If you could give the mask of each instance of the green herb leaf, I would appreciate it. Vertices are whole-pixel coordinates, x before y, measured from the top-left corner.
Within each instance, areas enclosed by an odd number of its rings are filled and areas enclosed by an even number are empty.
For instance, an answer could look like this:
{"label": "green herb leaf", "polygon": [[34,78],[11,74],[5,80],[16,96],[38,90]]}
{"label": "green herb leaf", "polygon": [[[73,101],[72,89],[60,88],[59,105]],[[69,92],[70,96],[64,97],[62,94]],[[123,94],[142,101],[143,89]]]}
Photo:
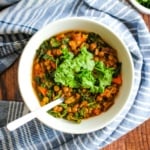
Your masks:
{"label": "green herb leaf", "polygon": [[50,39],[50,45],[54,48],[56,48],[60,46],[62,44],[54,37]]}
{"label": "green herb leaf", "polygon": [[55,61],[55,59],[51,56],[47,54],[46,53],[43,57],[44,60],[50,60]]}
{"label": "green herb leaf", "polygon": [[95,71],[95,75],[98,80],[98,87],[96,86],[92,89],[97,91],[98,90],[99,92],[103,92],[106,87],[107,86],[111,85],[112,77],[114,73],[114,68],[107,68],[104,64],[103,62],[97,62],[94,69],[95,69],[96,73]]}
{"label": "green herb leaf", "polygon": [[62,56],[64,60],[57,68],[54,75],[54,79],[56,83],[59,83],[63,85],[68,86],[72,88],[76,88],[80,87],[90,89],[90,92],[95,93],[99,93],[103,92],[106,87],[110,85],[111,85],[112,77],[114,73],[114,69],[112,68],[107,68],[104,64],[103,62],[94,62],[92,53],[88,52],[85,46],[81,48],[81,53],[76,56],[76,57],[70,52],[66,49],[63,50],[63,55],[65,56]]}
{"label": "green herb leaf", "polygon": [[90,87],[94,86],[95,82],[95,79],[91,71],[89,70],[83,69],[85,70],[80,71],[82,72],[76,75],[76,79],[80,82],[82,88],[92,88]]}
{"label": "green herb leaf", "polygon": [[76,77],[77,73],[85,74],[81,72],[83,72],[83,70],[88,70],[92,71],[94,67],[95,64],[93,60],[92,61],[93,56],[90,52],[89,53],[85,47],[81,49],[81,53],[76,57],[74,57],[74,55],[66,49],[63,49],[63,56],[62,56],[64,60],[57,68],[55,72],[55,77],[54,79],[56,83],[61,83],[63,85],[68,86],[74,88],[76,88],[80,86],[80,81],[75,80],[79,77]]}

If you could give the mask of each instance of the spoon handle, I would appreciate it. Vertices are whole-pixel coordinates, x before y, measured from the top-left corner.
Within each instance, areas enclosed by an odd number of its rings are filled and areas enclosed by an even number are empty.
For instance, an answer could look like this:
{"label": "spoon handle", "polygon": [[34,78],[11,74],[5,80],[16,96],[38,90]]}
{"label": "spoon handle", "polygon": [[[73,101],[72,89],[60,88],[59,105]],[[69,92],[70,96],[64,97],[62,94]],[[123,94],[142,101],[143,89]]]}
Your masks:
{"label": "spoon handle", "polygon": [[35,118],[39,115],[41,114],[42,116],[42,112],[45,112],[57,105],[63,102],[63,98],[60,98],[56,100],[47,104],[47,105],[42,106],[44,107],[40,107],[40,108],[25,115],[20,118],[17,119],[7,124],[7,129],[10,131],[12,131],[23,125],[28,122]]}

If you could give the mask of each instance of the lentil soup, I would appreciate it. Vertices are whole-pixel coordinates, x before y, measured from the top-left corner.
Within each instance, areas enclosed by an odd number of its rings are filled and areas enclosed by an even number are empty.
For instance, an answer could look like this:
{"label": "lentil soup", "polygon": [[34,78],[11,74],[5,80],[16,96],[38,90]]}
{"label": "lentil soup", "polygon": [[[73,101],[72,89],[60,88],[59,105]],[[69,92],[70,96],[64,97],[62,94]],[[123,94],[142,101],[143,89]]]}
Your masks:
{"label": "lentil soup", "polygon": [[36,53],[33,64],[32,79],[32,84],[41,106],[42,106],[60,97],[64,97],[65,101],[47,112],[55,117],[63,118],[72,121],[79,122],[83,119],[98,115],[108,110],[114,103],[120,87],[122,83],[121,68],[121,63],[118,59],[116,50],[114,49],[105,42],[103,40],[98,34],[92,32],[78,31],[68,31],[56,35],[44,41],[37,50]]}

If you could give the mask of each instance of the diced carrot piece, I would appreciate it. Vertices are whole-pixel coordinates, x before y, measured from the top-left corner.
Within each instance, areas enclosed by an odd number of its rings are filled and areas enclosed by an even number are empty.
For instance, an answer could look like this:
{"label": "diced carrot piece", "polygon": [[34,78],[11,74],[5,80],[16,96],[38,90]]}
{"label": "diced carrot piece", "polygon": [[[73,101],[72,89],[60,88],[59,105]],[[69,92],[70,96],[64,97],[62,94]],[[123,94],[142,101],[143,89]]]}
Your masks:
{"label": "diced carrot piece", "polygon": [[120,85],[122,84],[122,78],[120,74],[116,77],[114,78],[113,78],[112,82]]}
{"label": "diced carrot piece", "polygon": [[72,50],[76,50],[77,45],[75,41],[73,41],[73,40],[69,42],[70,47],[71,45]]}
{"label": "diced carrot piece", "polygon": [[47,89],[43,87],[39,86],[38,85],[38,90],[43,94],[41,95],[45,96],[47,92]]}
{"label": "diced carrot piece", "polygon": [[101,112],[100,108],[96,108],[94,109],[93,109],[92,113],[95,115],[99,115]]}

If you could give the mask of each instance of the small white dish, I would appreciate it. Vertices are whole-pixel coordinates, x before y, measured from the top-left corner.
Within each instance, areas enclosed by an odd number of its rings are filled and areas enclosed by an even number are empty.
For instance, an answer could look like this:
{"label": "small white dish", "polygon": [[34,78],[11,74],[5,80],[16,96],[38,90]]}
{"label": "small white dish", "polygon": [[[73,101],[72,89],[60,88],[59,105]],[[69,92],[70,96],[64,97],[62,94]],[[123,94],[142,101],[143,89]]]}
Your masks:
{"label": "small white dish", "polygon": [[131,4],[138,10],[142,13],[150,15],[150,9],[147,8],[141,5],[140,3],[135,0],[130,0]]}

